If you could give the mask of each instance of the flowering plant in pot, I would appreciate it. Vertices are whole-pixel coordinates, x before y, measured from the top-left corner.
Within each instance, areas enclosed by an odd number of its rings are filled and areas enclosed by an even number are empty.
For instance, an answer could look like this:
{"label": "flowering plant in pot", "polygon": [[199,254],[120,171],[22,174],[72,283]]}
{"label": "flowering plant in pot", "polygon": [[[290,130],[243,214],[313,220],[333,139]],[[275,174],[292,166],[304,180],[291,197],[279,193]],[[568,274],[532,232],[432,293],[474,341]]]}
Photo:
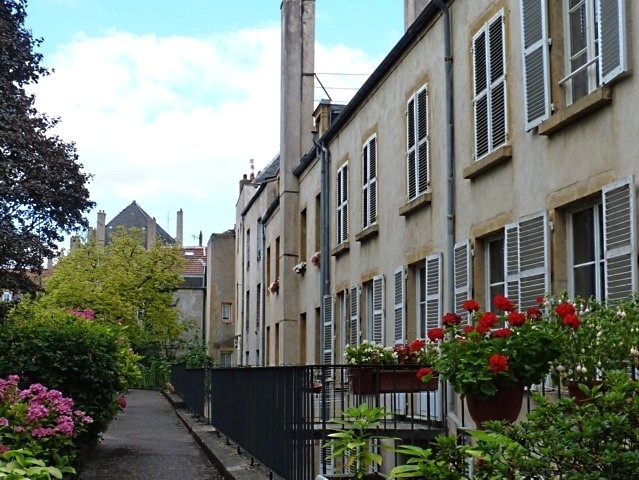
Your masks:
{"label": "flowering plant in pot", "polygon": [[[490,399],[509,389],[520,389],[519,409],[524,388],[540,383],[549,371],[551,363],[561,352],[560,332],[556,323],[548,321],[537,306],[521,313],[507,297],[498,294],[493,301],[497,313],[480,310],[480,305],[474,300],[465,301],[462,306],[469,314],[470,322],[464,323],[460,315],[448,312],[442,319],[443,328],[430,333],[430,337],[439,343],[440,354],[437,359],[435,366],[442,376],[449,381],[457,393],[467,397],[467,401]],[[514,416],[520,412],[518,408]]]}
{"label": "flowering plant in pot", "polygon": [[314,267],[319,268],[320,266],[320,258],[321,254],[320,251],[317,251],[311,256],[310,261],[311,263]]}
{"label": "flowering plant in pot", "polygon": [[293,272],[297,274],[303,275],[305,273],[306,269],[306,262],[300,262],[293,267]]}
{"label": "flowering plant in pot", "polygon": [[269,285],[268,289],[271,294],[274,295],[278,294],[279,290],[279,281],[280,280],[276,279]]}
{"label": "flowering plant in pot", "polygon": [[397,357],[392,347],[385,346],[365,340],[363,340],[359,345],[345,345],[344,356],[347,364],[354,366],[369,365],[392,365],[397,363]]}

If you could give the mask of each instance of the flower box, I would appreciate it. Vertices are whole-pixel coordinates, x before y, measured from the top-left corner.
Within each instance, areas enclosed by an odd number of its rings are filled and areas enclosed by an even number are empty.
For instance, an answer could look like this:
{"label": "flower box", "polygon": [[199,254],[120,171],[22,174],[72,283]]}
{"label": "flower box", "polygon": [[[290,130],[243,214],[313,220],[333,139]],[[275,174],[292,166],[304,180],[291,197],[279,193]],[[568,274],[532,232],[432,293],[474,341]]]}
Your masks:
{"label": "flower box", "polygon": [[351,390],[353,394],[374,394],[378,393],[377,382],[376,380],[375,369],[371,367],[358,367],[356,368],[350,368],[348,372],[349,382],[350,380]]}
{"label": "flower box", "polygon": [[378,374],[379,393],[386,393],[405,392],[407,393],[425,391],[434,391],[438,389],[439,381],[439,377],[435,374],[429,382],[423,382],[417,378],[417,372],[424,365],[411,365],[407,366],[400,366],[389,369],[381,369]]}

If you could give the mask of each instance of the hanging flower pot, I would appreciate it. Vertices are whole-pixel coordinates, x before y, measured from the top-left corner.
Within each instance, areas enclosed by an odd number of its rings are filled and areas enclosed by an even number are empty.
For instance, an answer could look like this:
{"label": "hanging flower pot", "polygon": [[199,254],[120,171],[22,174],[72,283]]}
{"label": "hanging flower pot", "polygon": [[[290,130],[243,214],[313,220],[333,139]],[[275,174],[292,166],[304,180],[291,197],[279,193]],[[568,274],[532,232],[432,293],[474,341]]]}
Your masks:
{"label": "hanging flower pot", "polygon": [[484,429],[483,423],[492,420],[515,422],[519,416],[522,405],[524,390],[523,385],[517,384],[512,385],[504,385],[499,388],[494,396],[486,398],[477,398],[474,394],[468,393],[465,398],[469,414],[475,423],[478,429]]}

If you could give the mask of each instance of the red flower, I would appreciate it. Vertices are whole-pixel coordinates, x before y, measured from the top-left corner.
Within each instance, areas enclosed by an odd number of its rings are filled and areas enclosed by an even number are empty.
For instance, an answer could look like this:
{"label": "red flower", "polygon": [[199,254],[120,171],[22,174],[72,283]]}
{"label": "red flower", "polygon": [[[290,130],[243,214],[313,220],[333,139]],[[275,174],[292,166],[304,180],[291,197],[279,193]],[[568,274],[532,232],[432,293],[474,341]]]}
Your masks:
{"label": "red flower", "polygon": [[417,379],[422,380],[422,377],[429,376],[427,375],[432,375],[433,372],[431,368],[427,367],[423,367],[419,369],[416,374]]}
{"label": "red flower", "polygon": [[526,320],[526,316],[523,314],[519,312],[512,311],[508,313],[507,319],[509,324],[513,326],[520,326],[524,324]]}
{"label": "red flower", "polygon": [[462,309],[472,313],[478,311],[480,308],[479,304],[474,300],[472,299],[468,299],[462,303]]}
{"label": "red flower", "polygon": [[515,310],[515,306],[508,298],[503,295],[498,295],[493,298],[493,303],[496,308],[505,312],[510,312]]}
{"label": "red flower", "polygon": [[542,312],[539,308],[533,307],[527,308],[526,315],[529,319],[534,320],[539,318],[542,316]]}
{"label": "red flower", "polygon": [[442,324],[445,326],[455,325],[460,324],[462,320],[461,316],[455,313],[450,312],[445,314],[442,318]]}
{"label": "red flower", "polygon": [[475,327],[472,325],[467,325],[463,327],[463,331],[465,334],[469,334],[475,331]]}
{"label": "red flower", "polygon": [[557,314],[563,317],[570,314],[575,314],[575,309],[573,305],[569,303],[562,303],[557,306],[555,310]]}
{"label": "red flower", "polygon": [[415,339],[410,345],[410,352],[417,352],[423,348],[426,344],[425,340],[419,339]]}
{"label": "red flower", "polygon": [[490,370],[495,373],[506,371],[508,370],[508,361],[506,355],[497,354],[493,354],[488,361]]}
{"label": "red flower", "polygon": [[491,335],[495,338],[507,338],[511,336],[512,336],[513,332],[508,328],[503,328],[495,330]]}
{"label": "red flower", "polygon": [[577,315],[573,314],[566,314],[563,318],[563,324],[568,326],[576,330],[580,327],[580,321]]}
{"label": "red flower", "polygon": [[485,312],[480,316],[479,321],[479,325],[482,326],[489,328],[493,327],[495,325],[499,322],[499,319],[495,313],[491,312]]}
{"label": "red flower", "polygon": [[430,329],[427,333],[429,340],[433,341],[433,342],[444,339],[444,329],[440,328],[432,328],[434,329]]}

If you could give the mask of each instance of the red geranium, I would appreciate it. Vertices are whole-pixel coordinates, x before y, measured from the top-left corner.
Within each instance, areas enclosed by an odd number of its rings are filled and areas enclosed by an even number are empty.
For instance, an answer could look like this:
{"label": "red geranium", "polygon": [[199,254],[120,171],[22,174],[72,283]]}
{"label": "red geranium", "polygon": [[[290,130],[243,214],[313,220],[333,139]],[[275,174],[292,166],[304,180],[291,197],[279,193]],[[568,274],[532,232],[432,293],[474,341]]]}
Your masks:
{"label": "red geranium", "polygon": [[505,312],[510,312],[515,310],[515,305],[508,298],[503,295],[498,295],[493,298],[493,303],[496,308]]}
{"label": "red geranium", "polygon": [[416,375],[417,379],[421,380],[426,376],[432,376],[433,372],[431,368],[427,367],[422,367],[417,371]]}
{"label": "red geranium", "polygon": [[508,360],[506,356],[498,354],[493,354],[488,361],[490,370],[495,373],[506,371],[508,370]]}
{"label": "red geranium", "polygon": [[562,322],[563,324],[572,328],[576,331],[578,329],[580,325],[580,321],[577,315],[573,314],[567,314],[563,316]]}
{"label": "red geranium", "polygon": [[512,311],[508,313],[507,320],[509,324],[516,327],[524,324],[526,320],[526,316],[520,312]]}
{"label": "red geranium", "polygon": [[455,313],[450,312],[445,314],[442,318],[442,323],[444,326],[460,324],[462,320],[461,316]]}
{"label": "red geranium", "polygon": [[429,339],[430,340],[434,342],[439,340],[443,340],[444,338],[444,329],[442,328],[433,328],[428,331],[427,335]]}
{"label": "red geranium", "polygon": [[571,314],[575,314],[576,311],[574,306],[572,304],[568,303],[562,303],[557,306],[555,310],[558,315],[562,317],[564,317],[567,315]]}
{"label": "red geranium", "polygon": [[507,338],[511,336],[512,336],[513,332],[508,328],[502,328],[496,330],[492,332],[492,336],[495,338]]}
{"label": "red geranium", "polygon": [[415,339],[410,345],[410,352],[416,352],[422,349],[426,344],[425,340],[419,339]]}
{"label": "red geranium", "polygon": [[529,319],[534,320],[539,318],[543,315],[541,310],[535,307],[531,307],[527,309],[526,314],[526,315]]}
{"label": "red geranium", "polygon": [[474,300],[472,299],[468,299],[462,303],[462,309],[472,313],[477,311],[480,309],[480,305]]}

